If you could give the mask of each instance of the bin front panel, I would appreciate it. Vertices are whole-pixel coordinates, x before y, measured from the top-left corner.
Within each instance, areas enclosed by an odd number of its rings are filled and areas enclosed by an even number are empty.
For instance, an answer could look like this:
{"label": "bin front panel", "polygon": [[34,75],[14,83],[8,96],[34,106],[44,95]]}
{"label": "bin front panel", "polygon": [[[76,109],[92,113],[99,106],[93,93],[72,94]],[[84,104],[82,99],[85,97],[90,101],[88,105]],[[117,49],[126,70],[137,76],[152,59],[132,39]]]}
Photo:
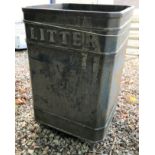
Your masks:
{"label": "bin front panel", "polygon": [[[43,47],[37,48],[33,45],[29,45],[29,49],[30,65],[34,67],[31,68],[32,83],[34,100],[34,106],[40,108],[44,111],[54,113],[59,116],[63,116],[72,120],[78,121],[92,127],[95,127],[96,111],[96,103],[98,99],[100,80],[100,74],[101,66],[97,66],[100,67],[93,72],[93,63],[94,59],[93,55],[87,55],[87,65],[85,70],[81,63],[82,59],[82,55],[78,53],[74,52],[68,53],[66,54],[64,50],[62,50],[55,48],[47,48],[46,51]],[[100,56],[98,56],[97,59],[100,59]]]}

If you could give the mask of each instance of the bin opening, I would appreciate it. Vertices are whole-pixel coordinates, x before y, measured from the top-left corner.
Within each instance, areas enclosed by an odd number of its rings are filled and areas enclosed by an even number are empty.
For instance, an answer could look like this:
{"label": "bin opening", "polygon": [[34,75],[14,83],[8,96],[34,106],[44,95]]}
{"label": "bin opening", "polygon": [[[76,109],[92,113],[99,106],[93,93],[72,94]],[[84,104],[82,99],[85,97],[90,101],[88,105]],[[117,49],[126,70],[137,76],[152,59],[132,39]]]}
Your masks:
{"label": "bin opening", "polygon": [[117,5],[119,6],[106,5],[102,6],[104,5],[94,5],[80,4],[62,4],[62,9],[74,10],[78,10],[91,11],[99,11],[108,12],[112,12],[121,11],[127,8],[129,6],[121,6]]}
{"label": "bin opening", "polygon": [[33,8],[44,9],[53,9],[51,10],[55,9],[58,10],[56,9],[61,10],[74,10],[89,11],[107,12],[119,12],[124,10],[128,8],[129,7],[131,6],[117,5],[102,5],[86,4],[77,4],[67,3],[63,3],[65,4],[60,4],[44,5],[32,6]]}

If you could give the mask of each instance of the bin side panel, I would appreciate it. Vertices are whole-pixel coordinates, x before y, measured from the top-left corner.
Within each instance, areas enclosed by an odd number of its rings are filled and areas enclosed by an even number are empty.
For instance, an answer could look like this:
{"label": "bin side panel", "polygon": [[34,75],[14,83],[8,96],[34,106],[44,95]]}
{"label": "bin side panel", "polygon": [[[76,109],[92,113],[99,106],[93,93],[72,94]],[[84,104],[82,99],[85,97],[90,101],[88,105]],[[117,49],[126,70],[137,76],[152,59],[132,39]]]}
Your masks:
{"label": "bin side panel", "polygon": [[126,50],[124,49],[126,49],[127,41],[126,41],[124,45],[120,51],[115,57],[114,62],[112,73],[112,78],[110,83],[111,83],[109,96],[108,103],[107,114],[106,118],[108,119],[110,114],[111,113],[113,109],[115,109],[117,102],[118,98],[117,98],[119,94],[120,90],[120,85],[121,77],[123,69]]}
{"label": "bin side panel", "polygon": [[120,87],[120,83],[121,77],[124,61],[125,55],[125,51],[127,40],[126,41],[123,45],[119,51],[116,55],[106,56],[104,58],[103,65],[103,69],[101,79],[101,85],[104,87],[100,87],[100,95],[98,104],[97,117],[98,118],[96,127],[97,126],[98,128],[101,127],[104,123],[105,127],[106,128],[107,128],[109,124],[109,120],[112,119],[112,118],[114,114],[117,101],[117,97],[119,92]]}

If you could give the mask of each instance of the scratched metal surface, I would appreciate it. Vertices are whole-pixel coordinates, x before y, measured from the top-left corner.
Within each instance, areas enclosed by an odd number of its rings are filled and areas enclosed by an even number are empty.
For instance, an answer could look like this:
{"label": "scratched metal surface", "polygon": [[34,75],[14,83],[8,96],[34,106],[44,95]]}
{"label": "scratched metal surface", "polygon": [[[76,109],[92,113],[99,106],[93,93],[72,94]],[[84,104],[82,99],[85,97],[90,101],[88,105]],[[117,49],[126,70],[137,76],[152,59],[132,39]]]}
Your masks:
{"label": "scratched metal surface", "polygon": [[[47,6],[44,10],[33,8],[27,8],[23,9],[26,29],[30,69],[31,74],[35,116],[36,120],[59,130],[86,140],[90,142],[96,142],[102,140],[113,116],[115,109],[117,96],[119,91],[120,79],[124,61],[124,57],[130,23],[129,19],[133,8],[127,7],[119,8],[118,6],[113,8],[116,13],[118,10],[118,14],[102,11],[103,9],[107,10],[106,6],[101,6],[99,15],[97,11],[98,6],[94,5],[96,9],[95,12],[88,11],[87,13],[80,11],[72,12],[72,9],[68,12],[62,9],[61,10],[47,9]],[[119,13],[119,11],[125,9],[129,10],[124,13]],[[91,4],[88,8],[89,9],[93,8]],[[60,20],[62,16],[64,20]],[[110,33],[114,31],[116,33]]]}

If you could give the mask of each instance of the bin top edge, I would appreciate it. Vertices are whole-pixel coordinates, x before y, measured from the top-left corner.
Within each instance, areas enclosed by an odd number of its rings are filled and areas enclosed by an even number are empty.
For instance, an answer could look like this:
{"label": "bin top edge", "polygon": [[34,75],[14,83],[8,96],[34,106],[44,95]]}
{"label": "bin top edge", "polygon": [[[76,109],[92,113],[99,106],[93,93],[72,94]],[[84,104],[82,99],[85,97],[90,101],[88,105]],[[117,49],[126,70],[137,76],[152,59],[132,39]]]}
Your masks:
{"label": "bin top edge", "polygon": [[[87,14],[87,13],[92,14],[109,14],[109,16],[119,17],[128,12],[132,11],[134,8],[134,6],[124,5],[112,5],[108,4],[110,5],[96,4],[84,4],[68,3],[56,3],[58,4],[53,4],[37,5],[24,7],[21,9],[25,12],[26,11],[31,11],[35,10],[42,11],[65,12],[84,13]],[[118,8],[120,9],[119,11],[113,10],[108,11],[107,9],[106,12],[103,8],[103,10],[95,10],[90,8],[94,7],[96,9],[95,7],[106,7],[110,9]],[[81,7],[89,7],[89,9],[87,10],[83,9],[63,8],[60,7],[65,7],[70,5],[71,6],[78,7],[76,6]]]}

